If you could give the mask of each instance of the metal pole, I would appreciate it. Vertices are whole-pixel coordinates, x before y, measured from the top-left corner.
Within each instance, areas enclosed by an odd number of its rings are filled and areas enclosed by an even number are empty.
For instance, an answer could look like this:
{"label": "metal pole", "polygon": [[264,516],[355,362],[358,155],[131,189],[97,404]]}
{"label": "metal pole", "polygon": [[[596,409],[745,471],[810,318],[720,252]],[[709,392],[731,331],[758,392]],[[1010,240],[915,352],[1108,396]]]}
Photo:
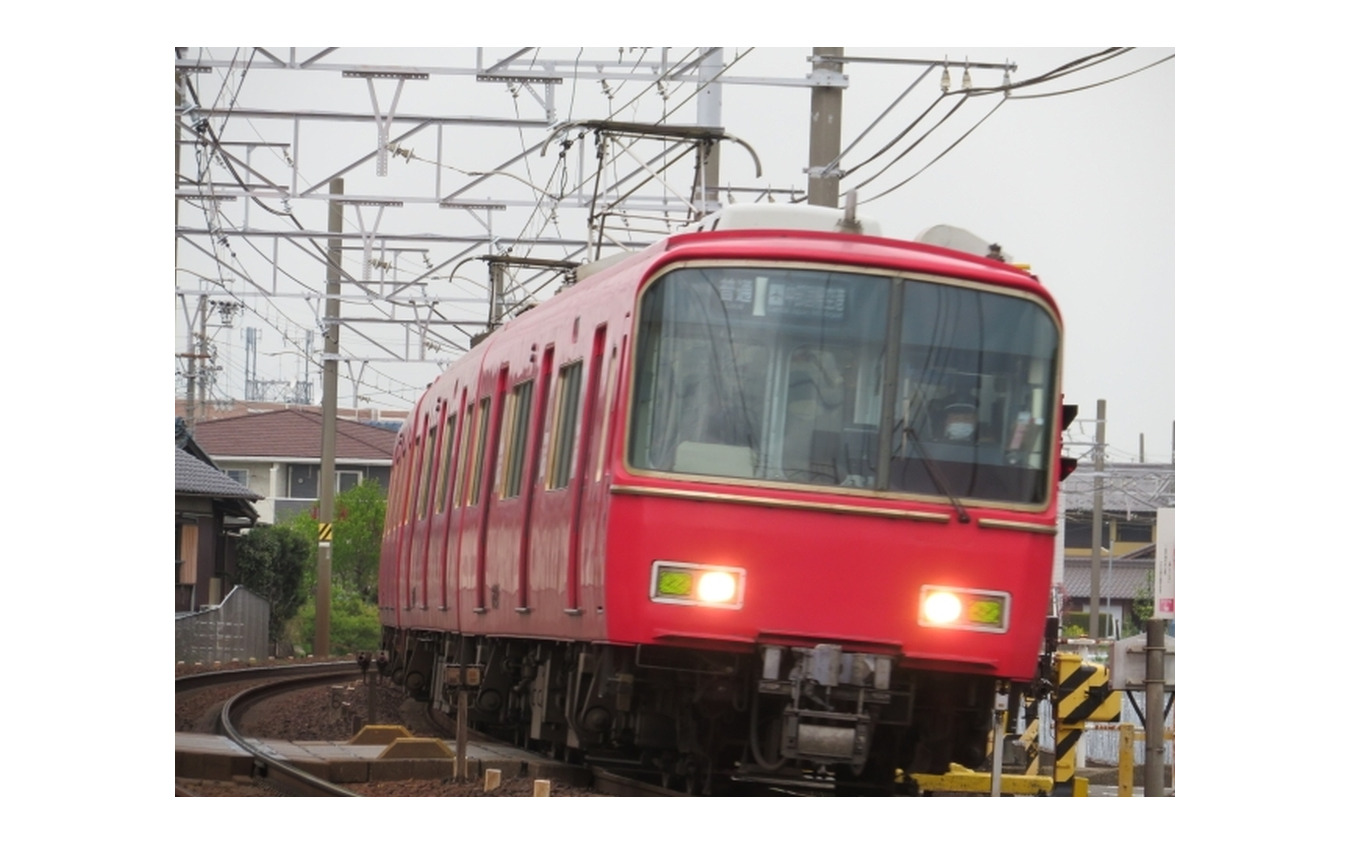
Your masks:
{"label": "metal pole", "polygon": [[494,261],[489,264],[491,304],[490,302],[488,331],[491,332],[500,327],[504,313],[504,286],[503,267],[500,262]]}
{"label": "metal pole", "polygon": [[834,84],[822,84],[812,88],[811,101],[811,122],[809,136],[808,205],[837,208],[839,201],[839,179],[837,173],[823,174],[823,168],[834,162],[840,153],[842,130],[842,87],[843,63],[824,59],[843,56],[843,47],[816,47],[812,76],[835,77]]}
{"label": "metal pole", "polygon": [[1105,445],[1106,401],[1099,399],[1097,403],[1096,430],[1094,453],[1094,479],[1090,590],[1089,623],[1089,638],[1100,638],[1099,617],[1101,550],[1103,528],[1103,482]]}
{"label": "metal pole", "polygon": [[1146,754],[1145,759],[1145,796],[1164,796],[1165,734],[1164,700],[1165,672],[1165,635],[1167,620],[1163,618],[1149,618],[1146,623],[1146,671],[1145,688],[1146,692],[1145,727]]}
{"label": "metal pole", "polygon": [[464,782],[467,778],[467,750],[468,728],[468,688],[461,687],[457,692],[456,719],[456,755],[455,778],[457,782]]}
{"label": "metal pole", "polygon": [[[321,461],[319,487],[319,512],[320,534],[317,558],[317,579],[314,654],[321,658],[329,655],[329,628],[331,597],[331,534],[334,509],[337,394],[337,358],[339,350],[339,337],[341,258],[341,237],[334,236],[329,239],[325,310],[324,335]],[[338,200],[330,200],[328,225],[331,234],[340,235],[343,227],[342,206]],[[341,178],[330,180],[330,195],[342,196],[344,184]]]}
{"label": "metal pole", "polygon": [[992,756],[991,796],[998,798],[1001,794],[1001,778],[1003,763],[1003,750],[1005,731],[1005,721],[1009,712],[1010,689],[1006,681],[1000,681],[996,684],[992,728],[993,739]]}

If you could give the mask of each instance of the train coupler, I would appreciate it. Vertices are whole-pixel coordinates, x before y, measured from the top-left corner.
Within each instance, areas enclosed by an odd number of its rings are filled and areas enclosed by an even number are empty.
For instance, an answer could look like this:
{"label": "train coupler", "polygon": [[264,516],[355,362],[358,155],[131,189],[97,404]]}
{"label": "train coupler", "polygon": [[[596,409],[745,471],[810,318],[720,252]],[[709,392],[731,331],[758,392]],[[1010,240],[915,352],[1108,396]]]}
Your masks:
{"label": "train coupler", "polygon": [[867,759],[874,727],[871,718],[865,715],[808,710],[786,709],[783,715],[783,729],[781,745],[782,756],[820,763],[847,763],[861,766]]}

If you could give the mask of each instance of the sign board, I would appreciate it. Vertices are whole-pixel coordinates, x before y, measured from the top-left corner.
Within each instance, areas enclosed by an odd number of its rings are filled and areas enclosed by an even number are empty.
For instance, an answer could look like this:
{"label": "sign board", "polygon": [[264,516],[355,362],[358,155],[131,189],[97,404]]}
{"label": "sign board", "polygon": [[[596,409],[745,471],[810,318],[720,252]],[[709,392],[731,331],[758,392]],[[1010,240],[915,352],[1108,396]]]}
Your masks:
{"label": "sign board", "polygon": [[1154,585],[1154,618],[1175,619],[1175,508],[1160,508],[1157,512],[1157,526]]}

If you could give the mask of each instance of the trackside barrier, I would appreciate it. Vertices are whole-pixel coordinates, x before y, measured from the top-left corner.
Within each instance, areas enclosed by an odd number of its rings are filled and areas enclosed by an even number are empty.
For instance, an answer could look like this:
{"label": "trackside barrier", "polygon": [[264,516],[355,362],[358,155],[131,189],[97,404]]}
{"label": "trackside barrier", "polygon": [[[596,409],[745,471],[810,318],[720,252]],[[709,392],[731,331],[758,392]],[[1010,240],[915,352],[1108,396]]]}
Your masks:
{"label": "trackside barrier", "polygon": [[[925,794],[946,793],[990,795],[992,776],[989,772],[977,772],[953,763],[946,774],[913,774],[909,777],[916,782],[921,793]],[[1055,784],[1053,777],[1046,776],[1002,774],[1000,778],[1000,794],[1012,796],[1049,796]],[[897,779],[904,779],[904,771],[897,771]]]}
{"label": "trackside barrier", "polygon": [[[1131,723],[1121,723],[1119,724],[1091,724],[1090,730],[1119,731],[1117,768],[1118,766],[1117,796],[1133,796],[1134,790],[1135,768],[1134,760],[1135,744],[1139,737],[1135,733],[1143,731],[1139,726]],[[1164,732],[1165,740],[1170,741],[1174,739],[1174,732],[1167,728]]]}
{"label": "trackside barrier", "polygon": [[1074,776],[1077,770],[1077,746],[1087,722],[1116,722],[1120,721],[1122,694],[1110,690],[1106,666],[1084,661],[1080,655],[1060,652],[1055,657],[1055,683],[1053,695],[1055,718],[1055,739],[1054,796],[1086,796],[1086,779]]}
{"label": "trackside barrier", "polygon": [[[1021,750],[1027,760],[1025,775],[1000,773],[999,790],[1001,795],[1088,796],[1088,778],[1076,775],[1079,744],[1087,728],[1120,732],[1118,764],[1118,796],[1133,796],[1134,747],[1138,725],[1121,722],[1123,693],[1110,689],[1108,668],[1104,665],[1085,661],[1080,654],[1060,652],[1054,656],[1054,685],[1051,699],[1054,722],[1055,752],[1053,776],[1040,776],[1035,773],[1040,768],[1038,750],[1040,718],[1031,718],[1021,736],[1006,736],[1004,748]],[[993,773],[973,771],[953,763],[946,774],[907,774],[902,770],[896,770],[896,782],[912,780],[923,794],[948,793],[991,795],[993,788]],[[1172,740],[1172,730],[1167,730],[1166,738]]]}

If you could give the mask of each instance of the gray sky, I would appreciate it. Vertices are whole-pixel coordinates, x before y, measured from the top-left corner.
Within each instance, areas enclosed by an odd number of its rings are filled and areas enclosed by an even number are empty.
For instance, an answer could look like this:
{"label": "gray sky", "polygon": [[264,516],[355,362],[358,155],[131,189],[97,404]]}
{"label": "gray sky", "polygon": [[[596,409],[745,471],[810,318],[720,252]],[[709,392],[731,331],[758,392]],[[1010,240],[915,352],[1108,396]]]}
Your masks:
{"label": "gray sky", "polygon": [[[995,242],[1041,277],[1060,305],[1066,328],[1066,401],[1080,404],[1080,419],[1092,419],[1097,399],[1107,400],[1109,459],[1138,461],[1142,434],[1147,460],[1164,461],[1171,457],[1174,404],[1174,67],[1168,49],[1138,49],[1062,79],[1020,90],[1000,105],[1001,95],[971,97],[912,151],[897,156],[956,102],[949,97],[899,143],[886,146],[939,95],[938,73],[931,73],[896,103],[921,70],[895,64],[849,63],[843,110],[844,158],[843,190],[857,187],[862,213],[877,218],[889,236],[912,238],[934,224],[956,225]],[[764,168],[756,180],[744,150],[724,143],[722,183],[782,189],[806,187],[810,95],[807,88],[723,85],[722,122],[728,131],[754,149]],[[287,379],[303,372],[298,356],[286,353],[278,329],[296,334],[314,318],[292,296],[216,335],[224,367],[216,393],[243,398],[243,327],[261,328],[259,376]],[[338,108],[371,112],[371,100],[364,82],[310,74],[254,73],[231,91],[239,103],[289,108]],[[502,87],[436,77],[403,87],[398,112],[540,117],[543,112],[526,94],[514,101]],[[960,88],[964,61],[1017,64],[1011,81],[1023,82],[1102,48],[844,48],[845,56],[949,60],[953,90]],[[667,100],[631,81],[607,99],[595,80],[557,86],[559,118],[653,121],[688,92],[676,92]],[[330,124],[302,138],[298,181],[302,191],[375,145],[374,122]],[[375,178],[373,164],[346,176],[346,194],[431,193],[437,176],[431,135],[412,139],[413,160],[391,159],[386,177]],[[544,130],[498,129],[455,132],[442,153],[444,164],[462,171],[488,170],[544,136]],[[362,374],[362,403],[390,409],[406,408],[437,369],[431,364],[371,364]],[[801,79],[809,72],[809,48],[724,48],[731,78]],[[429,50],[338,52],[327,60],[396,65],[471,66],[476,56],[470,47]],[[548,179],[552,155],[522,160],[511,179],[499,179],[477,191],[478,195],[529,195],[522,183]],[[380,231],[445,231],[474,225],[431,208],[419,224],[391,209]],[[228,130],[237,136],[291,142],[290,126],[232,118]],[[179,289],[195,289],[196,277],[220,271],[178,247]],[[233,239],[240,270],[266,285],[269,255],[251,254]],[[325,226],[322,202],[293,201],[292,208],[309,229]],[[582,217],[560,215],[558,226],[538,231],[583,239]],[[513,210],[493,217],[499,237],[530,229]],[[972,70],[974,87],[998,86],[1001,71]],[[361,219],[345,214],[347,231],[371,225],[376,211],[366,208]],[[203,101],[220,96],[219,84],[197,79]],[[541,60],[577,55],[577,47],[541,50]],[[184,345],[182,308],[175,303],[176,352]],[[288,263],[292,272],[322,282],[313,265]],[[460,281],[446,281],[437,295],[473,292]],[[1069,438],[1085,444],[1092,438],[1091,424],[1079,424]],[[386,81],[375,88],[382,107],[389,107],[394,88]],[[619,49],[589,48],[582,55],[613,60]],[[670,122],[694,123],[695,110],[687,105]],[[255,208],[248,219],[256,227],[276,224]],[[229,221],[241,222],[242,205],[222,205]],[[344,337],[344,354],[362,354],[351,335]],[[351,404],[351,386],[345,377],[338,401]],[[215,47],[208,55],[228,59],[235,51]],[[445,260],[453,253],[432,248],[431,261]],[[460,278],[484,275],[475,262]],[[509,51],[489,50],[489,62]],[[644,48],[625,48],[631,58]]]}

